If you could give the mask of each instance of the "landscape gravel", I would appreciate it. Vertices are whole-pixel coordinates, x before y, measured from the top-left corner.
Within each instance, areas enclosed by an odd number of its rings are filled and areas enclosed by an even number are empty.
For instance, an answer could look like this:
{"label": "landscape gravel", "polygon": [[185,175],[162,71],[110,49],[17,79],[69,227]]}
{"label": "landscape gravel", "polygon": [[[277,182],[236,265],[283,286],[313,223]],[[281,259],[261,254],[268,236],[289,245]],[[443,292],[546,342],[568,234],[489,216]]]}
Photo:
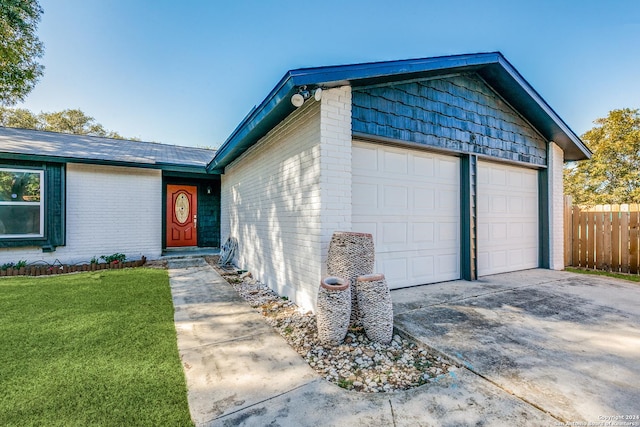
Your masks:
{"label": "landscape gravel", "polygon": [[376,393],[405,390],[435,381],[448,374],[455,366],[427,349],[395,333],[390,344],[384,345],[370,341],[361,328],[350,329],[342,344],[335,346],[323,346],[318,339],[315,315],[298,307],[285,296],[280,296],[267,286],[251,277],[251,273],[234,270],[221,269],[217,265],[217,257],[208,257],[207,261],[219,272],[252,307],[260,312],[268,323],[283,336],[287,343],[305,359],[312,368],[328,381],[346,389],[362,392]]}

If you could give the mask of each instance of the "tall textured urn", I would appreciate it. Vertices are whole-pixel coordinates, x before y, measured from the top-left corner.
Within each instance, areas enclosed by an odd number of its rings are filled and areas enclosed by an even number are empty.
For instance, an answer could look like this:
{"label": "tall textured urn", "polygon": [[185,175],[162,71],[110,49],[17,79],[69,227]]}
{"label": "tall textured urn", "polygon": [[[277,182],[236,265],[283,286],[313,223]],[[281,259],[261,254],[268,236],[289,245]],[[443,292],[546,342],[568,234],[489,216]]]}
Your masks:
{"label": "tall textured urn", "polygon": [[373,236],[369,233],[347,232],[342,232],[338,231],[333,233],[328,251],[327,266],[328,275],[344,278],[348,280],[352,288],[351,292],[352,294],[351,315],[350,324],[356,326],[360,326],[359,304],[357,300],[356,283],[356,278],[362,275],[373,274],[375,255]]}
{"label": "tall textured urn", "polygon": [[340,344],[346,336],[349,325],[351,310],[351,288],[349,282],[343,278],[335,277],[327,277],[322,280],[318,291],[316,320],[319,340],[322,344],[334,346]]}
{"label": "tall textured urn", "polygon": [[383,344],[387,344],[391,342],[393,335],[393,313],[392,302],[389,287],[383,274],[371,274],[360,276],[356,279],[357,298],[360,309],[360,313],[365,333],[370,340]]}

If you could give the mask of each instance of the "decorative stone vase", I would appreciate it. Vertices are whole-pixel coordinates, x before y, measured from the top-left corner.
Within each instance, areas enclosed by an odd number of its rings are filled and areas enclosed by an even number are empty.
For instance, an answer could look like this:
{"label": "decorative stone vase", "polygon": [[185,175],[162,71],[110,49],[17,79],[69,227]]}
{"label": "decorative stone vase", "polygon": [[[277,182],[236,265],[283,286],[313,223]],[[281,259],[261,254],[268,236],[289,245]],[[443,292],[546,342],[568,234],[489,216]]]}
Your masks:
{"label": "decorative stone vase", "polygon": [[333,233],[329,247],[327,261],[327,271],[330,276],[342,277],[348,280],[351,287],[351,310],[350,324],[355,327],[361,326],[359,307],[355,290],[357,277],[362,275],[373,274],[375,255],[373,236],[369,233],[347,232],[338,231]]}
{"label": "decorative stone vase", "polygon": [[334,346],[340,344],[345,337],[348,329],[351,311],[351,288],[348,281],[342,278],[332,276],[324,278],[321,282],[317,299],[317,311],[316,316],[318,335],[319,339],[322,344]]}
{"label": "decorative stone vase", "polygon": [[368,275],[359,276],[356,281],[357,298],[364,330],[368,338],[375,342],[383,344],[387,344],[391,342],[393,335],[393,313],[392,302],[388,285],[385,278],[384,274],[372,274]]}

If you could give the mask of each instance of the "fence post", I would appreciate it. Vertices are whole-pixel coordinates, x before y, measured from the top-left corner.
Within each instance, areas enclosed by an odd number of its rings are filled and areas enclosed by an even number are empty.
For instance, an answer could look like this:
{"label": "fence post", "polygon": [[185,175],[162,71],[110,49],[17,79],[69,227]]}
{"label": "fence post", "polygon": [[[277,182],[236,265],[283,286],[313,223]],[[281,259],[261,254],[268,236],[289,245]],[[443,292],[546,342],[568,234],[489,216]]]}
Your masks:
{"label": "fence post", "polygon": [[564,253],[565,267],[573,265],[573,248],[574,242],[573,229],[574,231],[573,223],[572,200],[572,196],[566,194],[564,197]]}

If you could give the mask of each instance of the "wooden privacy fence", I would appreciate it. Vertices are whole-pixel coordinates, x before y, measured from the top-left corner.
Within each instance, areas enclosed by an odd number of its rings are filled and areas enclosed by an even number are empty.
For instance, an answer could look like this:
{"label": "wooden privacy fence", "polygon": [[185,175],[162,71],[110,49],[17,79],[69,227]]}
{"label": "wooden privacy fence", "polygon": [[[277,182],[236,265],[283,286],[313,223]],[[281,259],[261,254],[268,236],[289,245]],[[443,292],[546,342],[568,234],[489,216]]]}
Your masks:
{"label": "wooden privacy fence", "polygon": [[582,209],[578,206],[572,206],[570,196],[565,196],[565,266],[581,267],[607,271],[638,274],[640,266],[640,205],[636,204],[622,205],[600,205],[586,209]]}

